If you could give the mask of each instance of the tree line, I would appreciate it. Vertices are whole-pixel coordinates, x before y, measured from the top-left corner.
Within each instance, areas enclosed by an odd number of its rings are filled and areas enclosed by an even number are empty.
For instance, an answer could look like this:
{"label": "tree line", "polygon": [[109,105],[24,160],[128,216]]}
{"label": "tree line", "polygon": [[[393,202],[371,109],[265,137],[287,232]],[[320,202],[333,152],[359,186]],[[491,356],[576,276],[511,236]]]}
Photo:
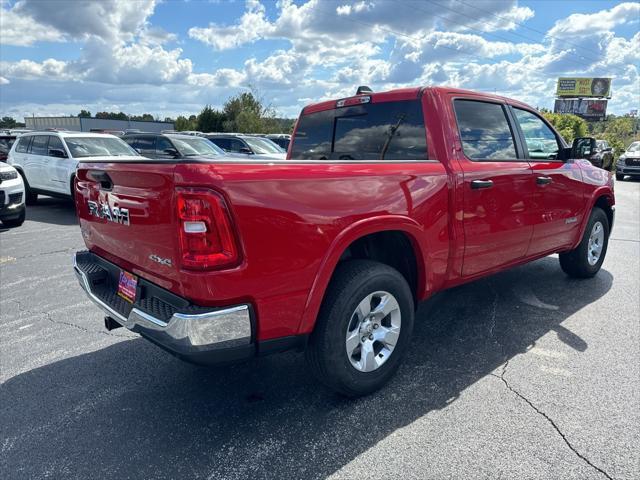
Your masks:
{"label": "tree line", "polygon": [[614,149],[614,155],[615,159],[624,152],[627,146],[634,141],[640,140],[640,121],[637,117],[625,116],[607,115],[604,120],[595,122],[588,122],[578,116],[570,114],[558,114],[542,109],[543,115],[558,131],[570,145],[575,138],[590,136],[600,140],[606,140],[610,146]]}
{"label": "tree line", "polygon": [[[140,115],[128,115],[123,112],[99,112],[95,114],[95,118],[106,119],[140,121],[161,121],[174,123],[175,130],[180,131],[223,132],[252,133],[290,133],[294,122],[294,119],[278,118],[272,108],[264,105],[263,101],[250,92],[246,92],[230,98],[220,110],[212,108],[209,104],[205,106],[198,115],[185,116],[181,115],[176,118],[165,117],[164,120],[147,113]],[[81,110],[77,117],[91,117],[91,111]]]}

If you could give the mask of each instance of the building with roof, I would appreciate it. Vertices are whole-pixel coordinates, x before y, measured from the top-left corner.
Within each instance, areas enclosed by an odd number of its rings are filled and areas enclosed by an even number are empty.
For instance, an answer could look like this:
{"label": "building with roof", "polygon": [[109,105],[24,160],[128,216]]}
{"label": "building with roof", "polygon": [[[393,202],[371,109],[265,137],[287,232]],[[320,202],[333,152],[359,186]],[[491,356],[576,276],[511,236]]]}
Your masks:
{"label": "building with roof", "polygon": [[74,131],[90,132],[113,131],[124,131],[130,129],[135,129],[144,132],[160,133],[164,130],[174,130],[174,122],[150,121],[124,120],[103,119],[88,117],[25,117],[26,128],[33,130],[58,129],[64,129]]}

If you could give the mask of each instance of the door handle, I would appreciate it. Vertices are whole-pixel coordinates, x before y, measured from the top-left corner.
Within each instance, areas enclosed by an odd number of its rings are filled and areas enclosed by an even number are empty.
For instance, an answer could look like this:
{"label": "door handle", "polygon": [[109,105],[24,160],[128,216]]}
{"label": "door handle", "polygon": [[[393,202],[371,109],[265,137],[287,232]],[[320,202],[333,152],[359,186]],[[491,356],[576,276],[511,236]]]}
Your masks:
{"label": "door handle", "polygon": [[539,185],[546,185],[552,183],[553,179],[551,177],[543,176],[539,176],[538,178],[537,176],[536,183]]}
{"label": "door handle", "polygon": [[479,189],[490,188],[494,185],[492,180],[473,180],[471,183],[471,188],[474,189]]}

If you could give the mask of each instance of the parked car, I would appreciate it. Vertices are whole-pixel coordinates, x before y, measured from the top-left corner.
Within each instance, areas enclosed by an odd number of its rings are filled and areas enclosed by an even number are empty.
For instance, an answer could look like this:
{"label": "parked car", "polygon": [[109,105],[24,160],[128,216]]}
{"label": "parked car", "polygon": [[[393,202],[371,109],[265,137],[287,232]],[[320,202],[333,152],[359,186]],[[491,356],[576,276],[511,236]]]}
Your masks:
{"label": "parked car", "polygon": [[227,155],[224,151],[206,139],[191,135],[175,134],[150,134],[144,134],[128,135],[122,138],[140,154],[148,158],[155,159],[177,159],[182,158],[205,157],[211,158],[218,157],[223,157]]}
{"label": "parked car", "polygon": [[[595,147],[595,138],[578,138],[570,148],[558,133],[534,108],[512,99],[457,89],[428,87],[367,94],[306,106],[297,122],[288,159],[281,161],[173,161],[85,160],[79,166],[76,187],[77,210],[87,250],[75,254],[75,271],[82,287],[105,312],[107,329],[125,326],[182,359],[204,364],[243,359],[291,349],[305,350],[311,371],[324,383],[347,396],[364,395],[384,386],[398,367],[411,339],[416,305],[436,292],[558,252],[561,267],[569,276],[584,278],[597,275],[606,254],[615,211],[612,174],[590,164],[580,153]],[[546,156],[529,161],[542,140]],[[111,179],[108,190],[99,182],[102,176]]]}
{"label": "parked car", "polygon": [[624,180],[625,176],[640,177],[640,141],[632,142],[624,153],[619,157],[616,166],[616,179],[620,181]]}
{"label": "parked car", "polygon": [[120,139],[112,135],[95,133],[86,133],[70,131],[43,131],[22,134],[13,145],[8,156],[8,163],[16,168],[24,181],[26,200],[26,205],[35,205],[39,194],[70,198],[72,194],[76,168],[80,159],[99,158],[109,161],[115,158],[124,158],[135,161],[139,160],[140,156],[130,147]]}
{"label": "parked car", "polygon": [[24,185],[22,179],[15,168],[5,163],[0,163],[0,220],[5,227],[17,227],[23,224],[25,220],[25,198]]}
{"label": "parked car", "polygon": [[6,162],[8,154],[11,148],[17,137],[17,136],[6,133],[0,135],[0,162]]}
{"label": "parked car", "polygon": [[285,134],[268,134],[264,137],[275,143],[285,151],[288,149],[291,139],[291,135]]}
{"label": "parked car", "polygon": [[225,151],[230,153],[239,154],[256,158],[285,159],[286,155],[286,151],[268,139],[256,136],[236,134],[208,134],[204,136]]}
{"label": "parked car", "polygon": [[613,164],[613,149],[611,148],[606,140],[596,140],[596,145],[595,150],[589,158],[589,159],[594,166],[607,170],[612,170]]}

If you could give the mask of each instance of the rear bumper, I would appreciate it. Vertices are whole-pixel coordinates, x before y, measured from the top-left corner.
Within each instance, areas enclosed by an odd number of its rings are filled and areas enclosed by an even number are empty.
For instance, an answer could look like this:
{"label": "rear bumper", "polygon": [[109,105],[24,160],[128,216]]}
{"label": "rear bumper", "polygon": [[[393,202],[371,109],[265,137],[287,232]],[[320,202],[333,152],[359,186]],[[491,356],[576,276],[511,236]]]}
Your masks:
{"label": "rear bumper", "polygon": [[241,360],[256,355],[254,320],[251,307],[248,303],[224,308],[210,308],[195,306],[188,301],[139,277],[135,304],[131,304],[117,295],[117,288],[120,268],[91,252],[84,251],[74,254],[74,270],[80,284],[91,300],[116,322],[134,332],[138,333],[162,348],[184,360],[200,364],[213,364]]}

